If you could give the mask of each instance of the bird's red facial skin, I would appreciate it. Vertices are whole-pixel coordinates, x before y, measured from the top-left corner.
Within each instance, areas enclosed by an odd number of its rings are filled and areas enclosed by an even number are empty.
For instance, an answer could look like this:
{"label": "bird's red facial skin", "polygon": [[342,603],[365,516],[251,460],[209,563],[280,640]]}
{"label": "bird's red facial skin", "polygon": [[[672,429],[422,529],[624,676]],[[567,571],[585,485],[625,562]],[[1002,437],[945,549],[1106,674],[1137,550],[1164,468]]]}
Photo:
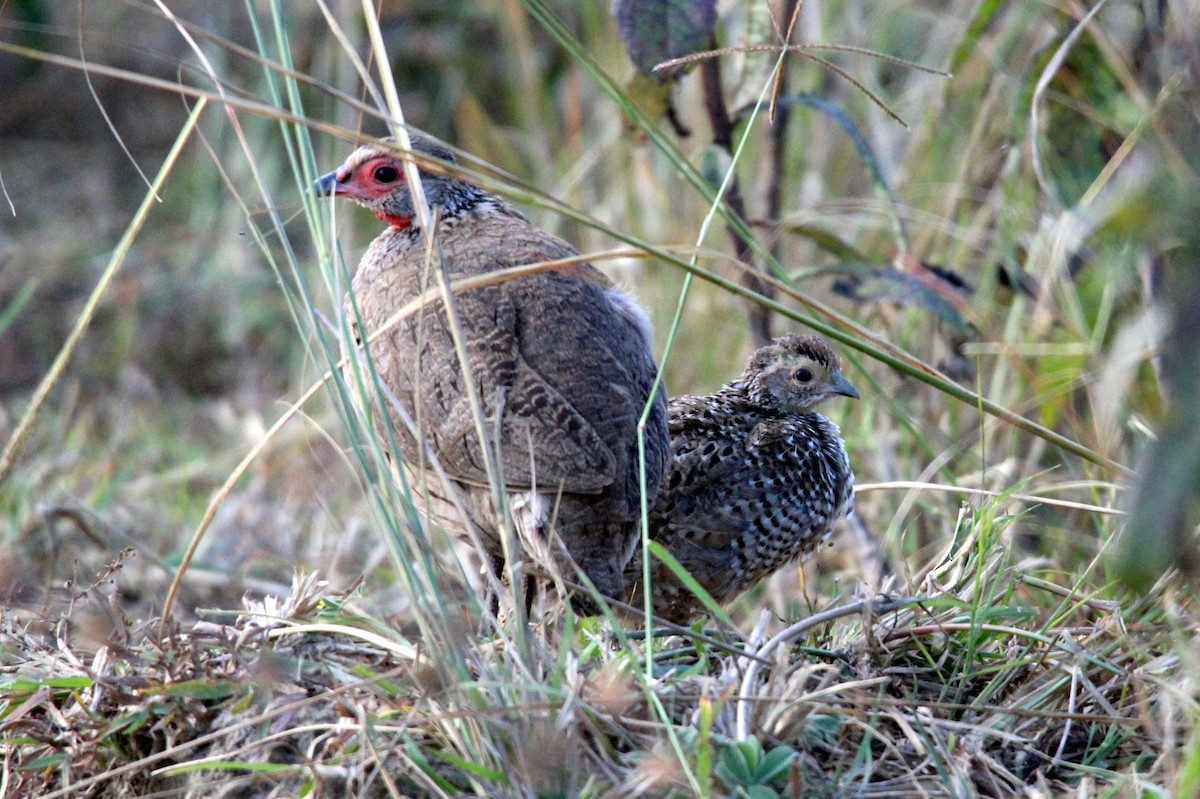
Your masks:
{"label": "bird's red facial skin", "polygon": [[365,199],[374,199],[391,193],[404,186],[405,182],[402,164],[389,157],[377,157],[366,162],[359,166],[351,179],[358,187],[360,192]]}
{"label": "bird's red facial skin", "polygon": [[391,157],[381,156],[367,161],[351,170],[348,169],[337,173],[334,194],[347,197],[363,204],[372,209],[377,218],[388,223],[393,229],[404,230],[412,225],[411,217],[397,215],[382,209],[377,201],[397,191],[406,191],[402,164]]}
{"label": "bird's red facial skin", "polygon": [[332,194],[342,196],[364,203],[370,203],[399,189],[403,189],[405,182],[401,164],[388,157],[378,157],[362,164],[352,170],[346,169],[338,172]]}

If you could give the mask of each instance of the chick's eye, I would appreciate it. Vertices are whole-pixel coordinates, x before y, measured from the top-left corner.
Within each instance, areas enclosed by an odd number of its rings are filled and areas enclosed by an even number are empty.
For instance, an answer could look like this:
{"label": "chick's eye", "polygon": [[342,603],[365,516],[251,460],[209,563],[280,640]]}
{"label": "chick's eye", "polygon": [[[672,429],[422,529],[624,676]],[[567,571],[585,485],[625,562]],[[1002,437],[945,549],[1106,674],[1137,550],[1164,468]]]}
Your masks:
{"label": "chick's eye", "polygon": [[813,374],[810,369],[802,367],[794,371],[792,376],[794,380],[800,383],[809,383],[813,378]]}
{"label": "chick's eye", "polygon": [[379,166],[374,170],[373,175],[374,179],[380,183],[388,183],[395,182],[399,177],[399,172],[394,166]]}

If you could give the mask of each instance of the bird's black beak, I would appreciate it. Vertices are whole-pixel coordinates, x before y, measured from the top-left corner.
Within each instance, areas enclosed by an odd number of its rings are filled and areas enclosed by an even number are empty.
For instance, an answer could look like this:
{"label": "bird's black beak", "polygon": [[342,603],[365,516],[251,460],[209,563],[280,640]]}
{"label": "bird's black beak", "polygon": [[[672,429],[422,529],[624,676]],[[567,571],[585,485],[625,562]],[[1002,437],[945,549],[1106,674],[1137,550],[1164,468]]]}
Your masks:
{"label": "bird's black beak", "polygon": [[313,192],[319,196],[335,196],[340,193],[338,183],[338,171],[335,170],[321,177],[313,184]]}
{"label": "bird's black beak", "polygon": [[830,389],[830,393],[843,395],[855,399],[860,399],[860,394],[851,382],[838,370],[834,372],[831,383]]}

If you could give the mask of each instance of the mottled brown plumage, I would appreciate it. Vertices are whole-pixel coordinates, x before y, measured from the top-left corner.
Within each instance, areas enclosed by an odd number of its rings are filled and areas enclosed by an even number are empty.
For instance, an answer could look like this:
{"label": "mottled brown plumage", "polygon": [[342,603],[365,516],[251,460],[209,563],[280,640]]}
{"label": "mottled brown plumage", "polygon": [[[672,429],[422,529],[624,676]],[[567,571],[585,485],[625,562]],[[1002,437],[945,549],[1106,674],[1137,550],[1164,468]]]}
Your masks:
{"label": "mottled brown plumage", "polygon": [[[620,595],[623,569],[636,542],[640,502],[637,425],[657,374],[645,311],[594,267],[583,264],[454,294],[454,304],[510,509],[525,548],[543,551],[534,559],[554,561],[571,580],[576,575],[548,542],[551,527],[597,588],[611,597]],[[448,175],[422,171],[422,185],[437,219],[434,267],[430,270],[399,154],[386,145],[361,147],[319,184],[325,193],[351,198],[391,225],[367,249],[353,281],[353,292],[367,335],[428,289],[437,286],[437,257],[450,281],[512,267],[578,255],[570,245],[533,225],[502,199]],[[502,519],[493,502],[484,456],[444,306],[437,300],[370,344],[375,366],[392,400],[384,399],[399,439],[400,455],[411,477],[422,478],[417,466],[435,457],[460,492],[470,522],[478,529],[489,556],[500,559]],[[665,398],[660,390],[653,399],[646,429],[647,495],[653,501],[665,469],[668,445]],[[429,489],[426,514],[455,532],[465,524],[437,477],[430,472],[417,482]],[[413,144],[416,151],[450,163],[455,159],[447,150],[419,137]],[[429,449],[423,453],[403,416],[416,420]]]}
{"label": "mottled brown plumage", "polygon": [[[813,550],[828,536],[837,520],[853,509],[853,476],[838,427],[814,409],[831,395],[859,396],[842,374],[836,354],[819,337],[788,335],[754,353],[740,377],[709,396],[676,398],[670,402],[671,465],[650,515],[650,537],[665,546],[718,602],[728,602],[754,583]],[[651,560],[652,604],[656,616],[684,624],[704,608],[662,563]],[[626,582],[631,604],[642,607],[642,561],[640,549],[627,567]]]}

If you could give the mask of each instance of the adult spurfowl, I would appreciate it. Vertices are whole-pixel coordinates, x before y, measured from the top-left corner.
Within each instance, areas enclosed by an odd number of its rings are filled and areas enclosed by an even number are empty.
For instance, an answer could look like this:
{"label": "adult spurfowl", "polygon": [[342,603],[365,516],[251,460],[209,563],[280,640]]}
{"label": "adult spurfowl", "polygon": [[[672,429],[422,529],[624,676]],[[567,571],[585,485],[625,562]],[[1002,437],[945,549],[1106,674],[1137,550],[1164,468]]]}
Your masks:
{"label": "adult spurfowl", "polygon": [[[756,582],[817,548],[839,519],[853,510],[853,475],[838,426],[814,410],[824,401],[836,395],[858,398],[857,391],[841,372],[838,357],[821,338],[788,334],[754,353],[740,377],[709,396],[676,398],[670,402],[671,464],[650,516],[649,536],[663,545],[719,603],[726,603]],[[703,605],[662,563],[651,562],[652,611],[671,622],[684,623],[703,611]],[[642,560],[640,550],[627,566],[626,578],[631,604],[642,607]]]}
{"label": "adult spurfowl", "polygon": [[[669,445],[664,392],[651,393],[656,373],[648,315],[632,298],[591,265],[584,263],[454,293],[453,302],[466,359],[461,362],[446,309],[439,298],[407,317],[369,345],[384,392],[376,402],[390,414],[403,463],[414,484],[413,494],[429,518],[460,534],[473,524],[495,565],[502,565],[502,530],[508,513],[527,556],[575,581],[574,561],[602,594],[620,597],[624,568],[637,541],[642,487],[639,477],[638,422],[648,403],[650,411],[645,428],[645,493],[652,504],[666,469]],[[449,283],[507,268],[578,256],[574,247],[534,225],[504,200],[452,175],[454,156],[442,146],[414,136],[413,151],[446,163],[446,167],[421,169],[421,182],[435,219],[429,257],[403,168],[403,153],[389,140],[360,147],[317,184],[322,193],[356,201],[389,225],[369,246],[353,278],[353,292],[366,334],[355,333],[359,345],[407,304],[439,285],[439,268]],[[484,417],[481,437],[463,376],[471,374]],[[461,498],[465,518],[430,465],[436,460]],[[576,594],[575,607],[584,612],[595,612],[592,602]],[[489,478],[501,482],[501,508],[494,500]],[[489,476],[484,446],[493,453],[494,471]]]}

